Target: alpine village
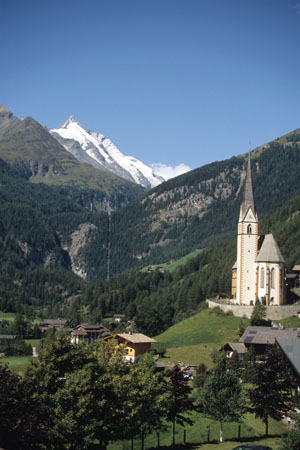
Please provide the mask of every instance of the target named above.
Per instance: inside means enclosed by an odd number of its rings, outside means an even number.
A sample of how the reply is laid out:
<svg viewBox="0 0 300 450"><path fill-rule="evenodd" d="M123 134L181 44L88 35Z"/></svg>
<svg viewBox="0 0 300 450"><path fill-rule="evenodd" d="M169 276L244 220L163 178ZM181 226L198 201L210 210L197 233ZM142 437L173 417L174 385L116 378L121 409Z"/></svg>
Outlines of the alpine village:
<svg viewBox="0 0 300 450"><path fill-rule="evenodd" d="M115 171L100 166L68 132L76 126L87 137L93 136L84 130L73 116L56 130L49 130L30 117L20 119L0 104L0 447L5 450L70 449L144 450L152 448L203 449L244 449L250 443L264 449L292 450L300 447L300 128L254 149L241 149L241 154L226 160L212 163L166 181L146 178L141 172L138 181L119 166ZM98 141L103 151L112 143L102 136Z"/></svg>

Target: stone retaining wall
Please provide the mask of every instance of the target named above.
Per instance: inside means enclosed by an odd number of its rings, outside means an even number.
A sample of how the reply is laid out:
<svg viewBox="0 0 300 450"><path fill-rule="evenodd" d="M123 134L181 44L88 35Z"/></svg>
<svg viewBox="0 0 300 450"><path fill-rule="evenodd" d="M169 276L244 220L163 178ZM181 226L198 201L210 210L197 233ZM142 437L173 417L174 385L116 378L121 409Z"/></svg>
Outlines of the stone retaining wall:
<svg viewBox="0 0 300 450"><path fill-rule="evenodd" d="M279 320L296 315L297 315L300 310L300 304L292 304L294 305L272 306L266 306L266 311L267 313L266 318L270 320ZM239 317L245 317L250 318L253 310L254 306L241 305L227 304L222 302L218 302L218 300L213 300L207 299L206 302L209 308L219 307L221 309L225 312L232 311L233 315Z"/></svg>

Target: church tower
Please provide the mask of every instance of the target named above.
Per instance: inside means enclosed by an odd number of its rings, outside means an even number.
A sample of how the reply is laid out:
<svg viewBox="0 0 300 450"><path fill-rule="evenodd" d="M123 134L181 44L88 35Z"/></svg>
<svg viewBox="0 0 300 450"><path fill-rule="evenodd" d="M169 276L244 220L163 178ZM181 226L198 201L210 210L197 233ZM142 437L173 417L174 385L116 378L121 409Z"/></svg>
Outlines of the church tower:
<svg viewBox="0 0 300 450"><path fill-rule="evenodd" d="M243 201L241 205L238 224L237 249L237 261L233 269L233 295L237 303L242 304L255 304L257 288L256 264L255 263L258 251L258 219L254 202L252 182L251 167L250 152L249 152L244 191Z"/></svg>

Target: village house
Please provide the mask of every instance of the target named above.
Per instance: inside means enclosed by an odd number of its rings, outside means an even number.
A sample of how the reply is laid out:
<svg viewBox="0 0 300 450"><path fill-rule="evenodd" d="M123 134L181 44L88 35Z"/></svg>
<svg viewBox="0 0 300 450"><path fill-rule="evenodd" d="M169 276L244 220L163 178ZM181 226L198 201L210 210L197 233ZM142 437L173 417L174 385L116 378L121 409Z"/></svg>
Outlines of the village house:
<svg viewBox="0 0 300 450"><path fill-rule="evenodd" d="M140 358L144 354L151 350L151 343L155 343L157 341L147 336L140 333L124 333L120 334L116 334L109 337L116 339L120 344L124 344L126 353L124 359L134 362Z"/></svg>
<svg viewBox="0 0 300 450"><path fill-rule="evenodd" d="M238 342L229 342L231 343L226 343L223 349L225 352L226 358L231 358L234 352L235 352L238 354L239 360L243 360L245 354L248 350L244 343Z"/></svg>
<svg viewBox="0 0 300 450"><path fill-rule="evenodd" d="M59 318L57 319L45 319L41 324L39 327L39 328L42 333L54 328L55 330L59 331L66 327L68 324L68 319Z"/></svg>
<svg viewBox="0 0 300 450"><path fill-rule="evenodd" d="M244 344L248 350L252 345L256 354L260 355L264 353L267 346L276 344L276 340L286 339L293 340L298 340L299 330L298 328L285 328L275 327L253 326L249 326L244 333L238 342Z"/></svg>
<svg viewBox="0 0 300 450"><path fill-rule="evenodd" d="M111 336L111 332L105 327L101 325L80 324L75 328L71 330L71 343L77 343L82 342L89 343L93 342L100 338L105 338Z"/></svg>
<svg viewBox="0 0 300 450"><path fill-rule="evenodd" d="M125 320L126 317L125 314L114 314L113 317L114 322L120 323L121 321Z"/></svg>

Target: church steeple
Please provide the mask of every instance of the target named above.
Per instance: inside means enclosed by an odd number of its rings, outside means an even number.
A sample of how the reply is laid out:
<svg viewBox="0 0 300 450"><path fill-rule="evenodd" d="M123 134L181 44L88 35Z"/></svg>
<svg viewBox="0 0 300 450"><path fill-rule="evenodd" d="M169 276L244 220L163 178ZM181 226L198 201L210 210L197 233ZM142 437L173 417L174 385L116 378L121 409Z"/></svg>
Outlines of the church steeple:
<svg viewBox="0 0 300 450"><path fill-rule="evenodd" d="M253 214L257 215L256 214L256 211L254 202L253 191L252 181L251 168L251 162L250 151L249 149L248 158L248 162L246 174L246 178L243 197L243 201L241 205L240 212L240 221L243 221L250 207L252 208Z"/></svg>

